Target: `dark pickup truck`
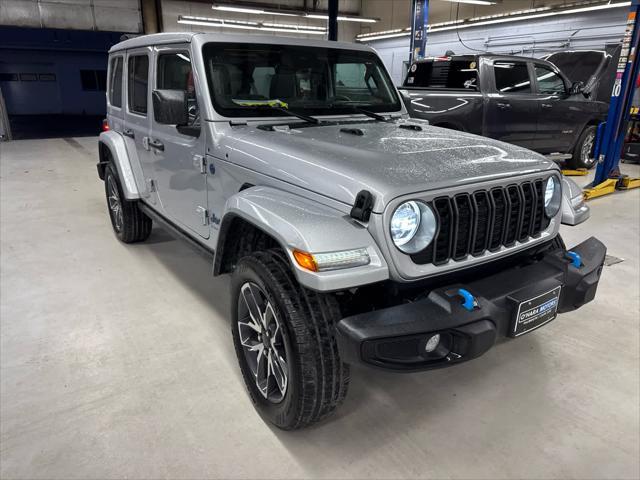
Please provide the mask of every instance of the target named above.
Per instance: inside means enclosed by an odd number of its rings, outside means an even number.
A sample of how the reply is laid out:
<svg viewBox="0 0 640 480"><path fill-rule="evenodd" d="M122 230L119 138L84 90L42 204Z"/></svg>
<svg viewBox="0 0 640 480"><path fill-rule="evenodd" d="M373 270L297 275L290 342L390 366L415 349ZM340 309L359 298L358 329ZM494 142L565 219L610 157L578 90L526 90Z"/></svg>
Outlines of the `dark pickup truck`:
<svg viewBox="0 0 640 480"><path fill-rule="evenodd" d="M582 82L571 83L555 65L543 60L521 57L482 54L423 59L412 63L400 91L411 116L427 120L434 125L481 135L522 146L546 155L555 160L566 160L569 166L592 168L595 163L593 149L597 125L606 119L608 104L591 99Z"/></svg>

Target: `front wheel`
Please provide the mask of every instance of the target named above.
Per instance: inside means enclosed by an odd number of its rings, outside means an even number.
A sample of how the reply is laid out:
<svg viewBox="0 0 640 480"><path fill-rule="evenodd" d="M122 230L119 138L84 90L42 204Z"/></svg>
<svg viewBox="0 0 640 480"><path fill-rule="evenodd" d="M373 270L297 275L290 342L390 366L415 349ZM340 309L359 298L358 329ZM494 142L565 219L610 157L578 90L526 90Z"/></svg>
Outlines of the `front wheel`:
<svg viewBox="0 0 640 480"><path fill-rule="evenodd" d="M340 317L337 303L333 297L310 291L299 285L292 273L284 253L277 249L255 253L240 260L233 274L231 308L233 313L232 330L234 344L241 370L249 395L259 413L279 428L290 430L302 428L322 419L334 411L346 396L349 380L349 366L341 362L334 334L334 326Z"/></svg>
<svg viewBox="0 0 640 480"><path fill-rule="evenodd" d="M568 161L568 165L572 168L584 168L589 169L593 168L596 163L596 159L594 156L594 151L596 135L597 130L595 126L589 126L584 131L580 137L574 149L572 158Z"/></svg>

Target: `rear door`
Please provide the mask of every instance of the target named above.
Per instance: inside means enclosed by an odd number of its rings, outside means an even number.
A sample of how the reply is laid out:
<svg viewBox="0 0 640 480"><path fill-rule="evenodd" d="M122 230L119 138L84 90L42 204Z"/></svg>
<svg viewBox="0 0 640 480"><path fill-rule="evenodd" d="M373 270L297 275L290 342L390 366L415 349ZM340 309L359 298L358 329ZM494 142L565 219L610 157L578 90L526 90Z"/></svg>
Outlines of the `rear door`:
<svg viewBox="0 0 640 480"><path fill-rule="evenodd" d="M549 65L536 62L532 64L535 80L536 96L538 100L538 122L535 149L542 153L567 153L573 145L576 137L581 133L583 124L587 122L584 100L569 94L569 87L560 73Z"/></svg>
<svg viewBox="0 0 640 480"><path fill-rule="evenodd" d="M132 160L132 166L136 165L135 159L136 155L142 170L145 183L145 200L155 204L157 200L152 158L148 143L151 127L149 112L150 95L149 84L151 61L151 50L146 48L127 51L125 70L126 86L126 99L122 99L126 106L124 117L125 121L121 132L125 139L129 155Z"/></svg>
<svg viewBox="0 0 640 480"><path fill-rule="evenodd" d="M537 100L533 91L531 74L527 61L503 60L494 60L492 67L486 64L486 68L493 68L493 79L492 92L487 95L485 117L485 136L529 148L533 148L535 143L537 126Z"/></svg>
<svg viewBox="0 0 640 480"><path fill-rule="evenodd" d="M205 160L205 138L201 134L199 110L196 94L197 88L192 69L190 52L187 45L156 47L155 73L153 80L154 89L165 90L180 90L186 92L189 111L189 125L181 126L161 124L153 119L150 140L158 194L165 213L172 221L191 230L204 238L208 238L210 233L207 205L207 170Z"/></svg>

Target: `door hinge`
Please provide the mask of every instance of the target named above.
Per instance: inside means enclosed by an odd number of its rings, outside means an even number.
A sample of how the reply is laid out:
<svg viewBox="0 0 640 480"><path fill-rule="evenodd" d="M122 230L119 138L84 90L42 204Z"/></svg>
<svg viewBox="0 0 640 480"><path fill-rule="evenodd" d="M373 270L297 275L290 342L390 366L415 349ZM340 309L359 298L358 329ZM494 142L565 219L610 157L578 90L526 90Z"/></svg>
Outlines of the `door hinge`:
<svg viewBox="0 0 640 480"><path fill-rule="evenodd" d="M197 214L201 216L202 224L203 225L208 225L209 221L208 216L208 210L202 206L198 206L196 209Z"/></svg>
<svg viewBox="0 0 640 480"><path fill-rule="evenodd" d="M155 180L151 179L147 179L148 189L150 193L156 192L157 190L156 184Z"/></svg>
<svg viewBox="0 0 640 480"><path fill-rule="evenodd" d="M199 169L201 174L206 174L207 172L207 161L205 157L201 155L194 155L193 158L193 163L195 168Z"/></svg>

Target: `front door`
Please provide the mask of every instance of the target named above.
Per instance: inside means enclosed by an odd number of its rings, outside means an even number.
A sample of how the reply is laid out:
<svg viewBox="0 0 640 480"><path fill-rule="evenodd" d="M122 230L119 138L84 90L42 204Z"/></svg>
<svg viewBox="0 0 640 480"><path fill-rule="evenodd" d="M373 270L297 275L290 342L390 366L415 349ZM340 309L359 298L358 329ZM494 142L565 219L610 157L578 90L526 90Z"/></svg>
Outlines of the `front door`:
<svg viewBox="0 0 640 480"><path fill-rule="evenodd" d="M156 48L155 72L153 81L154 89L161 90L180 90L186 92L189 112L189 124L181 126L161 124L153 120L149 144L152 152L158 196L164 212L173 222L190 230L205 238L209 237L210 231L207 207L206 169L204 135L200 135L200 120L196 95L196 89L189 52L186 46Z"/></svg>
<svg viewBox="0 0 640 480"><path fill-rule="evenodd" d="M575 132L579 125L585 124L585 113L583 109L584 103L573 97L569 94L568 87L562 77L547 65L535 63L534 68L537 87L538 109L538 114L541 121L538 124L536 140L536 150L546 154L553 153L567 153L572 146L575 137L582 132Z"/></svg>
<svg viewBox="0 0 640 480"><path fill-rule="evenodd" d="M484 136L529 148L533 148L535 142L537 125L537 102L533 92L528 63L523 61L497 60L493 64L494 78L493 92L488 95L486 112Z"/></svg>

